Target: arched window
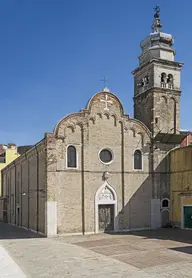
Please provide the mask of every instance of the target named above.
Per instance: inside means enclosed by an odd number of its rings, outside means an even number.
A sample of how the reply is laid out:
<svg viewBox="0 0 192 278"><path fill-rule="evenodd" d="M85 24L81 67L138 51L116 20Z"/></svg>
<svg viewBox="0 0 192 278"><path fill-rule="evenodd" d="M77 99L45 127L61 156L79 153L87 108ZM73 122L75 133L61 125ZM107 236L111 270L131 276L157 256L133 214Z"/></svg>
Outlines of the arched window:
<svg viewBox="0 0 192 278"><path fill-rule="evenodd" d="M167 199L163 199L162 202L162 208L168 208L169 206L169 200Z"/></svg>
<svg viewBox="0 0 192 278"><path fill-rule="evenodd" d="M162 83L166 83L166 73L162 72L164 73L161 73L161 81Z"/></svg>
<svg viewBox="0 0 192 278"><path fill-rule="evenodd" d="M172 74L168 74L167 83L172 84L173 84L173 75Z"/></svg>
<svg viewBox="0 0 192 278"><path fill-rule="evenodd" d="M162 72L164 73L161 73L161 86L162 88L166 88L166 81L167 83L166 73Z"/></svg>
<svg viewBox="0 0 192 278"><path fill-rule="evenodd" d="M167 80L168 86L169 88L173 88L173 75L172 74L168 74L168 76Z"/></svg>
<svg viewBox="0 0 192 278"><path fill-rule="evenodd" d="M144 85L148 84L149 82L149 78L150 77L146 76L144 78Z"/></svg>
<svg viewBox="0 0 192 278"><path fill-rule="evenodd" d="M136 169L141 170L142 168L142 154L140 150L135 150L134 155L134 169Z"/></svg>
<svg viewBox="0 0 192 278"><path fill-rule="evenodd" d="M70 168L76 168L77 166L77 159L76 148L73 146L68 146L67 151L67 167Z"/></svg>

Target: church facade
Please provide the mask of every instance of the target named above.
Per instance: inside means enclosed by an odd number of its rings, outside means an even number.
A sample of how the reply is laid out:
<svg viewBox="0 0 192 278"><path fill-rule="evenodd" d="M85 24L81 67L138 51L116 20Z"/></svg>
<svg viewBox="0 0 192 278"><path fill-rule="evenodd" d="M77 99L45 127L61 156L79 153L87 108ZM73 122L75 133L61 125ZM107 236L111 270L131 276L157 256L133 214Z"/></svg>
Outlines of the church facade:
<svg viewBox="0 0 192 278"><path fill-rule="evenodd" d="M153 31L141 44L142 53L139 57L139 66L133 71L134 81L134 120L124 113L123 106L118 97L106 88L92 96L84 110L63 118L56 126L52 133L46 133L44 138L29 150L3 169L2 174L3 195L7 203L7 222L50 236L61 234L82 234L155 228L167 225L169 221L169 200L170 196L169 183L170 174L169 165L169 152L180 144L184 137L180 132L180 72L183 64L174 61L173 39L171 35L160 32L161 26L158 10L154 17Z"/></svg>

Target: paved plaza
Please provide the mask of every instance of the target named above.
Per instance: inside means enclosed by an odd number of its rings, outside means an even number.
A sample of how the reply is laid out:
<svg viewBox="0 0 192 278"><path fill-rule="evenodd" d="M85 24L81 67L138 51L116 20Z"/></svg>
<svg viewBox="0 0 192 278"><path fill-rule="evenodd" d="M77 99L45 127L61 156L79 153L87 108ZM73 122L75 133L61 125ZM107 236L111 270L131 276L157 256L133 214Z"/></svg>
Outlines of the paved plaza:
<svg viewBox="0 0 192 278"><path fill-rule="evenodd" d="M171 277L178 278L192 277L192 231L185 231L174 229L162 229L154 231L142 231L115 235L105 234L85 236L77 236L50 238L50 239L39 237L35 234L22 229L11 226L7 224L0 223L0 278L48 277L126 277L137 278L152 277L156 278Z"/></svg>

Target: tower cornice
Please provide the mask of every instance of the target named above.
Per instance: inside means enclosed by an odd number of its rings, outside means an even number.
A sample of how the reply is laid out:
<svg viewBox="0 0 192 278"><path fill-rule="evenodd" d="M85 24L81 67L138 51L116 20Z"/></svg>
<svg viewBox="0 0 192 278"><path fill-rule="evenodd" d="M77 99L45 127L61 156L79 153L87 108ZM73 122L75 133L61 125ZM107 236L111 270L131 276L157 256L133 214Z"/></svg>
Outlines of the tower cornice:
<svg viewBox="0 0 192 278"><path fill-rule="evenodd" d="M180 68L185 64L182 62L171 61L163 59L153 58L153 59L145 63L138 67L130 73L132 73L134 75L139 71L144 68L153 63L158 64L164 65L164 66L166 65L175 67Z"/></svg>

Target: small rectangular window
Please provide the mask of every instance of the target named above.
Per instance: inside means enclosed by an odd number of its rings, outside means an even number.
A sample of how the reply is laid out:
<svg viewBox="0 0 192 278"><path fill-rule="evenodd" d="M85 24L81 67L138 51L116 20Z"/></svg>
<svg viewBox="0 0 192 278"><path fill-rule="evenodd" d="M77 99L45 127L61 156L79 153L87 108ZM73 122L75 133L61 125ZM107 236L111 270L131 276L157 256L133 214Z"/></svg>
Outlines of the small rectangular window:
<svg viewBox="0 0 192 278"><path fill-rule="evenodd" d="M6 163L6 153L4 152L0 154L0 163Z"/></svg>
<svg viewBox="0 0 192 278"><path fill-rule="evenodd" d="M158 124L158 117L155 118L155 123Z"/></svg>

